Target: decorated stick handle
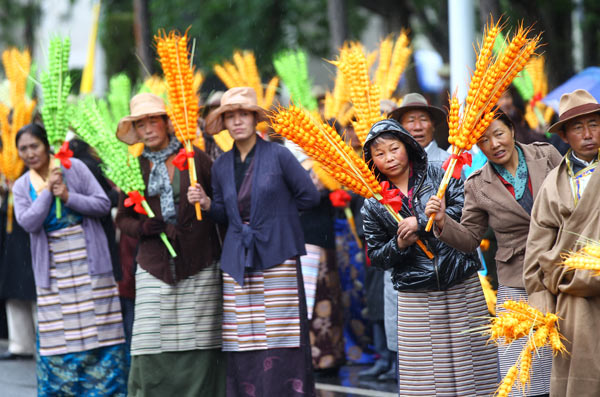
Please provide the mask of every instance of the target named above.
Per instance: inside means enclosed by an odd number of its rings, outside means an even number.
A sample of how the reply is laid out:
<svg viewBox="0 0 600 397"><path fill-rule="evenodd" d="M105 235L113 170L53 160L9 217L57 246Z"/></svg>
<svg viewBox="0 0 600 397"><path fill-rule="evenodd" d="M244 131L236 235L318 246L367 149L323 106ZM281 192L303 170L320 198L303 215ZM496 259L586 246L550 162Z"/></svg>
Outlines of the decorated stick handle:
<svg viewBox="0 0 600 397"><path fill-rule="evenodd" d="M416 243L423 251L430 260L434 259L434 254L430 251L428 249L424 243L419 239L418 239ZM384 204L384 206L392 215L395 219L399 222L403 220L403 217L398 213L393 210L392 207L387 204Z"/></svg>
<svg viewBox="0 0 600 397"><path fill-rule="evenodd" d="M167 248L170 254L173 258L177 257L177 253L176 252L172 246L165 233L161 231L160 236L160 237L163 242ZM149 218L152 218L156 216L148 204L146 200L143 200L141 203L144 209L147 213Z"/></svg>
<svg viewBox="0 0 600 397"><path fill-rule="evenodd" d="M359 248L361 249L363 248L362 243L357 233L356 225L355 222L351 209L347 207L345 207L344 211L351 231L356 241Z"/></svg>
<svg viewBox="0 0 600 397"><path fill-rule="evenodd" d="M12 192L12 190L10 190L8 194L7 211L7 218L6 231L8 234L12 233L13 229L13 216L14 200Z"/></svg>
<svg viewBox="0 0 600 397"><path fill-rule="evenodd" d="M446 191L451 177L454 171L457 161L455 158L450 163L445 173L437 193L437 197L441 199L444 197ZM436 213L432 213L429 218L425 230L427 232L431 231Z"/></svg>
<svg viewBox="0 0 600 397"><path fill-rule="evenodd" d="M191 187L197 185L197 176L194 158L192 156L187 158L188 163L188 167ZM202 220L202 215L201 210L200 203L196 203L195 208L197 220ZM186 151L193 152L193 148L191 147L191 143L186 144Z"/></svg>
<svg viewBox="0 0 600 397"><path fill-rule="evenodd" d="M60 198L57 196L56 198L55 196L56 215L56 219L61 219L62 217L62 204ZM55 159L55 166L60 168L61 164L59 159Z"/></svg>

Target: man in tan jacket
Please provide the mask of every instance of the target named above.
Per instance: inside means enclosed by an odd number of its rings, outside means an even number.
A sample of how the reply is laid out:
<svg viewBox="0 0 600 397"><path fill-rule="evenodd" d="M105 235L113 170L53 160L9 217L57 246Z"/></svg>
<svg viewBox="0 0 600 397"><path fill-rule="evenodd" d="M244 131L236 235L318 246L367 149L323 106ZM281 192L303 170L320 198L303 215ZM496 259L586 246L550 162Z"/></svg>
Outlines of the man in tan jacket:
<svg viewBox="0 0 600 397"><path fill-rule="evenodd" d="M560 318L559 324L561 333L566 337L565 345L569 354L554 356L550 392L551 396L600 396L600 339L597 334L600 324L600 278L585 270L569 270L559 265L564 252L577 249L584 239L600 240L600 171L597 172L600 143L600 105L586 90L577 90L561 97L559 108L559 122L550 127L550 132L556 133L572 147L557 168L550 172L543 184L533 207L524 265L524 281L531 305L543 311L555 312Z"/></svg>

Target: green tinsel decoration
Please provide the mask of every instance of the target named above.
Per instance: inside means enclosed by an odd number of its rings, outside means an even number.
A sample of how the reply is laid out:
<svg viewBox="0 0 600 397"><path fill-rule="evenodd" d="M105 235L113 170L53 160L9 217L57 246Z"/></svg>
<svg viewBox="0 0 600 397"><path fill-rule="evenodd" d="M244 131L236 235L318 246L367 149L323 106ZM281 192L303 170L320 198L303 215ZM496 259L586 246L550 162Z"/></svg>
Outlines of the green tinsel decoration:
<svg viewBox="0 0 600 397"><path fill-rule="evenodd" d="M71 123L80 137L95 149L102 162L101 168L106 177L112 181L126 194L136 191L142 194L146 189L138 159L131 155L126 144L118 140L112 127L107 124L96 101L93 97L89 96L79 102L76 111L72 113ZM177 256L165 233L161 233L161 238L172 256ZM149 217L154 217L152 211L144 200L143 206Z"/></svg>
<svg viewBox="0 0 600 397"><path fill-rule="evenodd" d="M42 74L41 79L43 102L43 106L41 112L49 143L52 145L56 153L59 149L65 140L68 128L68 123L67 110L68 112L67 100L71 87L71 79L69 73L68 65L70 50L70 41L68 37L63 39L59 37L55 37L50 40L48 52L48 69ZM55 198L56 206L56 219L62 218L61 202L58 196ZM57 158L56 165L60 164Z"/></svg>
<svg viewBox="0 0 600 397"><path fill-rule="evenodd" d="M310 111L316 111L318 107L318 103L316 99L312 94L312 83L308 75L307 54L302 50L287 50L276 55L273 61L274 66L279 76L290 92L292 101L297 105L301 106Z"/></svg>
<svg viewBox="0 0 600 397"><path fill-rule="evenodd" d="M50 41L48 53L48 69L42 74L41 79L43 102L43 106L41 109L42 117L49 141L56 151L57 151L64 141L68 130L67 107L67 100L71 87L71 79L69 73L68 65L70 49L70 42L69 38L54 37Z"/></svg>
<svg viewBox="0 0 600 397"><path fill-rule="evenodd" d="M513 79L512 83L515 87L524 101L529 102L533 98L534 94L534 90L533 83L529 74L525 68ZM499 33L494 44L493 50L494 54L498 55L502 53L505 49L507 44L504 35L501 33Z"/></svg>
<svg viewBox="0 0 600 397"><path fill-rule="evenodd" d="M115 130L120 119L129 115L129 104L131 96L131 82L128 76L123 73L121 73L111 77L109 84L109 92L107 96L108 102L110 104L110 108Z"/></svg>

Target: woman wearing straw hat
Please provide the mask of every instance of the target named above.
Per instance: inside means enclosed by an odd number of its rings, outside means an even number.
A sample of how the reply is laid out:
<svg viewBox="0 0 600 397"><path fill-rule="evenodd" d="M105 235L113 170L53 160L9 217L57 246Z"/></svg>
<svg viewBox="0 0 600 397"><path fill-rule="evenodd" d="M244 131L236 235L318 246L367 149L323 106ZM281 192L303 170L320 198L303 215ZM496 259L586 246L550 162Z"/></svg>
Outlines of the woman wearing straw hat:
<svg viewBox="0 0 600 397"><path fill-rule="evenodd" d="M465 183L465 203L459 223L445 213L445 202L434 195L430 198L425 211L426 215L437 213L434 233L442 241L464 252L476 251L489 225L494 231L498 244L498 249L495 256L499 282L496 311L504 311L502 305L506 300L527 301L527 295L523 282L523 262L530 223L531 210L545 177L562 161L562 156L552 145L545 143L522 144L515 141L515 128L510 118L499 110L499 117L491 123L477 144L488 159L487 165L473 173ZM533 360L531 382L526 390L513 389L513 396L537 396L549 393L552 354L549 348L539 350ZM506 376L509 368L515 364L527 342L525 338L508 345L498 344L498 356L501 375Z"/></svg>
<svg viewBox="0 0 600 397"><path fill-rule="evenodd" d="M110 201L93 175L80 160L70 159L71 165L61 173L59 167L54 167L46 132L43 127L30 123L17 132L16 145L20 156L29 170L15 182L13 189L16 220L30 236L32 262L37 295L38 347L37 364L38 396L60 396L99 395L126 396L126 348L118 292L115 283L107 239L98 219L110 212ZM60 197L64 205L61 219L56 218L55 196Z"/></svg>
<svg viewBox="0 0 600 397"><path fill-rule="evenodd" d="M197 222L194 207L187 199L186 189L189 185L189 172L177 169L175 159L182 146L171 132L171 126L162 98L145 92L132 98L130 104L131 114L118 123L117 138L128 144L144 143L144 150L139 161L147 188L143 195L157 217L149 218L124 205L125 195L121 194L117 222L122 232L139 239L136 261L138 265L135 276L136 286L135 310L131 348L132 361L128 387L130 396L164 396L168 395L187 396L225 396L225 358L221 351L221 321L222 311L221 276L217 261L220 250L216 227L208 218ZM199 185L211 192L210 168L212 163L206 154L196 149L194 155ZM159 235L165 232L177 253L177 258L171 258Z"/></svg>
<svg viewBox="0 0 600 397"><path fill-rule="evenodd" d="M189 202L199 202L211 218L228 225L221 258L224 285L223 350L227 352L227 396L273 396L314 395L310 345L308 337L307 314L303 283L298 258L305 253L304 242L298 211L319 205L320 196L309 176L288 149L277 144L264 141L256 133L257 122L266 120L265 111L258 106L255 91L247 86L229 89L222 97L220 107L211 113L206 120L207 132L214 134L226 128L235 141L233 149L222 155L213 166L213 191L212 200L199 186L188 193Z"/></svg>

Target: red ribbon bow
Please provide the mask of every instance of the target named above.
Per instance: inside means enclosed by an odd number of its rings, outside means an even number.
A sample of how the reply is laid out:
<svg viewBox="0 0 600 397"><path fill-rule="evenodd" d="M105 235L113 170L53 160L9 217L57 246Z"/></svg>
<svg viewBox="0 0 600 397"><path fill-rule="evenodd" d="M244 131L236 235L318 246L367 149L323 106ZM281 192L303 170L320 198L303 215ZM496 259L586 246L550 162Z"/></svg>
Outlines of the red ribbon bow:
<svg viewBox="0 0 600 397"><path fill-rule="evenodd" d="M390 185L388 181L384 181L380 184L383 190L381 191L382 199L379 201L383 204L389 204L395 212L399 212L401 209L403 204L399 189L390 189Z"/></svg>
<svg viewBox="0 0 600 397"><path fill-rule="evenodd" d="M134 211L141 214L146 215L147 215L147 213L144 208L143 209L142 202L146 199L137 191L133 191L128 193L129 197L125 199L124 203L125 207L129 207L134 206Z"/></svg>
<svg viewBox="0 0 600 397"><path fill-rule="evenodd" d="M337 208L341 208L346 207L351 200L351 196L345 191L341 189L331 192L329 195L330 200L333 206Z"/></svg>
<svg viewBox="0 0 600 397"><path fill-rule="evenodd" d="M531 101L531 107L534 108L537 103L543 99L542 95L540 92L536 92Z"/></svg>
<svg viewBox="0 0 600 397"><path fill-rule="evenodd" d="M59 151L55 154L55 158L59 159L62 165L68 170L71 166L71 162L70 158L73 157L73 153L69 148L69 141L64 141Z"/></svg>
<svg viewBox="0 0 600 397"><path fill-rule="evenodd" d="M463 166L467 165L471 167L472 161L472 155L468 152L463 152L460 156L453 154L443 163L442 168L446 171L452 159L457 159L456 165L453 171L452 177L456 179L460 179Z"/></svg>
<svg viewBox="0 0 600 397"><path fill-rule="evenodd" d="M173 165L174 165L181 171L188 169L188 164L187 159L189 158L193 158L194 156L194 152L188 152L183 148L182 148L173 160Z"/></svg>

